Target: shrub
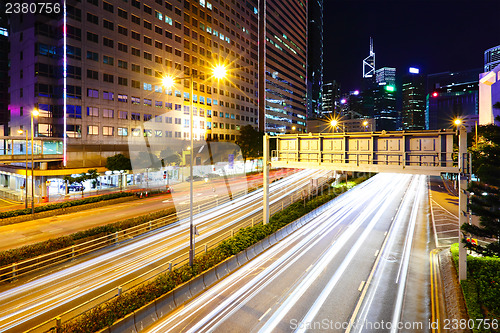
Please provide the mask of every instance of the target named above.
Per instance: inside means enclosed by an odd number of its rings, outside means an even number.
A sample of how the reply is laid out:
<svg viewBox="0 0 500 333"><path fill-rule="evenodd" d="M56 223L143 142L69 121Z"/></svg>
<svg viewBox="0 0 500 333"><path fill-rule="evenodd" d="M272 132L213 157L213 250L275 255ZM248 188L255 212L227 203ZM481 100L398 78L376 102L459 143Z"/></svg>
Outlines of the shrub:
<svg viewBox="0 0 500 333"><path fill-rule="evenodd" d="M21 247L0 252L0 267L4 266L24 260L32 258L84 242L85 241L108 235L140 224L173 214L175 209L164 210L125 220L77 232L67 236L59 237L45 241Z"/></svg>
<svg viewBox="0 0 500 333"><path fill-rule="evenodd" d="M35 207L34 212L36 213L58 209L81 205L92 203L124 197L133 195L133 193L127 192L121 192L119 193L115 193L81 199L51 204L43 205ZM3 219L18 216L31 214L31 208L23 209L15 210L4 212L0 212L0 219Z"/></svg>
<svg viewBox="0 0 500 333"><path fill-rule="evenodd" d="M494 257L483 257L467 256L467 280L461 282L463 292L466 303L469 316L472 319L500 319L500 258ZM458 244L453 244L450 249L455 267L458 268ZM474 332L489 332L488 330L474 329Z"/></svg>
<svg viewBox="0 0 500 333"><path fill-rule="evenodd" d="M71 322L64 324L62 332L95 332L113 324L117 320L138 309L182 284L226 259L242 251L304 215L336 197L336 193L320 195L307 202L304 208L303 201L292 204L282 211L278 212L271 217L269 223L265 225L258 225L241 229L232 237L223 241L216 247L194 258L193 267L185 265L164 274L157 276L152 282L142 285L83 314Z"/></svg>

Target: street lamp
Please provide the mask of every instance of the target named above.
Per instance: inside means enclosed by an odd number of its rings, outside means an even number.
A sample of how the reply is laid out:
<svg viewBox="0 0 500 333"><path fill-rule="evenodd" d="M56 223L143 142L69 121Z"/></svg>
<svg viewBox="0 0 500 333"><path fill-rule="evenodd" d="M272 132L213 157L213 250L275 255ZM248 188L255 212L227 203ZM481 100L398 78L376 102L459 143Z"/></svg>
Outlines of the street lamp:
<svg viewBox="0 0 500 333"><path fill-rule="evenodd" d="M194 76L191 71L191 74L182 78L176 78L169 76L163 77L163 85L168 88L172 87L176 80L190 79L190 147L189 145L190 153L190 196L190 213L189 217L190 227L189 226L190 234L189 264L192 268L194 259L194 235L193 212L193 198L194 194L193 185L194 181L193 180L194 149L193 126L193 98ZM222 79L226 76L226 67L221 64L214 66L212 76L219 80Z"/></svg>
<svg viewBox="0 0 500 333"><path fill-rule="evenodd" d="M25 157L26 155L25 162L25 186L24 184L25 190L25 209L29 208L28 207L28 132L29 131L20 129L17 131L21 136L24 132L26 136L25 141Z"/></svg>
<svg viewBox="0 0 500 333"><path fill-rule="evenodd" d="M368 121L364 120L366 121L363 121L363 125L365 129L366 132L368 125Z"/></svg>
<svg viewBox="0 0 500 333"><path fill-rule="evenodd" d="M39 115L39 111L35 108L31 113L31 165L31 172L32 192L32 196L31 213L34 214L34 190L35 192L34 183L34 117L36 117Z"/></svg>

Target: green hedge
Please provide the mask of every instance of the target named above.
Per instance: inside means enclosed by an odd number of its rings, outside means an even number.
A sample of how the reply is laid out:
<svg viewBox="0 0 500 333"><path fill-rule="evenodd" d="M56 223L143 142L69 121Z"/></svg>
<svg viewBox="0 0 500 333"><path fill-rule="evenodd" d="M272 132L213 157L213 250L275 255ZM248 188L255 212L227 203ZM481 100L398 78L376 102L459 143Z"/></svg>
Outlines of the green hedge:
<svg viewBox="0 0 500 333"><path fill-rule="evenodd" d="M37 206L34 210L35 213L43 212L58 209L81 205L92 203L124 197L131 196L135 194L128 192L121 192L119 193L115 193L98 196L96 196L80 199L51 204ZM22 215L26 215L31 214L31 208L23 209L15 210L4 212L0 212L0 219L3 219Z"/></svg>
<svg viewBox="0 0 500 333"><path fill-rule="evenodd" d="M260 224L255 226L241 229L231 238L222 242L215 248L195 257L192 268L186 265L165 274L159 275L154 281L140 286L105 303L78 317L74 321L67 323L63 326L62 332L71 332L75 333L86 332L95 332L113 324L117 320L138 309L170 291L226 259L238 253L277 231L281 228L320 206L336 197L341 191L318 196L309 201L305 205L301 202L297 202L272 216L269 223L265 225Z"/></svg>
<svg viewBox="0 0 500 333"><path fill-rule="evenodd" d="M174 213L176 209L172 208L128 219L78 232L72 234L25 246L0 252L0 266L4 266L10 264L62 249L69 246L75 245L84 241L114 233L149 221L170 215Z"/></svg>
<svg viewBox="0 0 500 333"><path fill-rule="evenodd" d="M461 282L461 284L468 312L470 319L496 319L500 321L500 258L494 257L478 257L467 255L467 280ZM453 244L451 247L452 258L456 268L458 267L458 244ZM478 329L474 329L474 332L492 332L492 330Z"/></svg>

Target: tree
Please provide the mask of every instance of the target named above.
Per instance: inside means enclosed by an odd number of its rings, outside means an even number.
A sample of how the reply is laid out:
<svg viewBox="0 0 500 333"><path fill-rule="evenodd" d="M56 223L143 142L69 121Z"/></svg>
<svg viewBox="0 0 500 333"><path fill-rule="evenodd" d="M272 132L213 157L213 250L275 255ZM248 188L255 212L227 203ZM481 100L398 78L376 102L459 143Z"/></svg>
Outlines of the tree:
<svg viewBox="0 0 500 333"><path fill-rule="evenodd" d="M465 243L468 248L476 252L486 256L500 256L500 188L498 187L479 182L472 182L468 190L471 192L469 208L475 215L479 216L480 221L479 226L467 223L463 225L461 229L470 235L487 239L492 242L484 246L479 244L475 245L470 242Z"/></svg>
<svg viewBox="0 0 500 333"><path fill-rule="evenodd" d="M62 178L66 181L66 184L80 183L82 185L81 189L83 197L84 189L83 183L84 181L93 179L96 180L99 176L98 172L97 174L97 169L89 169L87 173L83 173L75 177L71 175L67 175ZM66 186L66 193L68 193L68 186Z"/></svg>
<svg viewBox="0 0 500 333"><path fill-rule="evenodd" d="M241 127L239 136L236 142L239 146L244 160L245 161L249 158L256 158L262 156L263 146L263 139L264 133L256 131L251 125L246 125Z"/></svg>
<svg viewBox="0 0 500 333"><path fill-rule="evenodd" d="M113 171L116 170L132 170L131 160L122 154L118 154L107 158L105 167L109 170Z"/></svg>
<svg viewBox="0 0 500 333"><path fill-rule="evenodd" d="M492 124L490 125L478 126L478 139L469 149L472 155L472 159L473 173L483 182L491 185L500 186L500 127Z"/></svg>
<svg viewBox="0 0 500 333"><path fill-rule="evenodd" d="M172 154L164 157L162 159L164 165L180 165L182 161L182 158L180 154L176 152Z"/></svg>
<svg viewBox="0 0 500 333"><path fill-rule="evenodd" d="M474 244L470 242L465 243L468 248L486 256L500 256L500 127L494 125L478 126L478 140L469 150L472 154L473 173L479 178L480 182L471 182L467 191L471 193L469 207L473 214L479 217L479 226L466 223L460 228L465 232L471 235L485 239L490 243L486 245Z"/></svg>
<svg viewBox="0 0 500 333"><path fill-rule="evenodd" d="M142 151L141 150L135 158L137 159L137 163L134 163L134 167L135 166L141 169L160 169L161 167L161 163L159 158L154 154L150 152Z"/></svg>

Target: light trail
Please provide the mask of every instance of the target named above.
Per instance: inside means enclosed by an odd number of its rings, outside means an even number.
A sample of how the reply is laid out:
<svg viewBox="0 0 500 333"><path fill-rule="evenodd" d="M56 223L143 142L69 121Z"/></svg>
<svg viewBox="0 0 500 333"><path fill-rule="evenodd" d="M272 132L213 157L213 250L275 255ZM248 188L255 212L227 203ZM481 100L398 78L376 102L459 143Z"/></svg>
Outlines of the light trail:
<svg viewBox="0 0 500 333"><path fill-rule="evenodd" d="M378 302L383 293L383 289L387 286L387 278L391 276L391 271L394 267L394 260L398 259L377 261L376 265L373 269L373 279L366 284L364 293L360 299L351 319L351 325L346 331L346 333L353 332L359 333L364 331L365 327L359 323L387 321L391 323L391 332L397 331L402 309L411 251L417 216L425 187L425 176L415 176L410 185L401 203L400 207L388 234L386 242L380 251L379 256L386 258L391 258L393 253L401 253L401 261L394 275L390 288L395 288L396 292L392 314L390 318L369 317L374 307L374 302ZM406 235L402 251L398 241L403 233ZM358 307L362 310L357 314Z"/></svg>
<svg viewBox="0 0 500 333"><path fill-rule="evenodd" d="M187 239L188 223L181 221L163 231L155 233L94 258L14 287L0 293L0 331L16 330L19 325L51 311L80 299L84 296L97 292L105 287L109 290L116 289L125 276L129 276L187 247ZM240 215L250 215L261 209L262 189L197 215L195 222L203 234L196 239L200 241L227 229L237 222ZM325 175L325 171L306 170L270 184L272 198L271 202L276 202L298 189L309 184L309 178Z"/></svg>
<svg viewBox="0 0 500 333"><path fill-rule="evenodd" d="M265 304L265 309L258 316L254 327L249 329L264 332L271 332L295 306L304 294L318 279L345 246L351 246L349 253L341 262L337 271L320 293L310 310L304 317L304 321L313 319L336 284L387 208L394 200L392 196L394 189L409 182L410 176L400 175L378 175L363 184L331 202L328 208L305 225L215 285L151 328L148 332L175 332L180 331L197 332L221 330L220 326L239 310L248 305L251 300L282 275L293 269L298 260L304 259L309 251L337 230L338 236L316 260L302 273L300 277L275 304ZM222 297L223 301L206 314L201 314L207 306ZM361 236L352 245L348 243L360 230ZM360 213L355 213L361 204L363 208ZM264 269L259 267L267 265Z"/></svg>

